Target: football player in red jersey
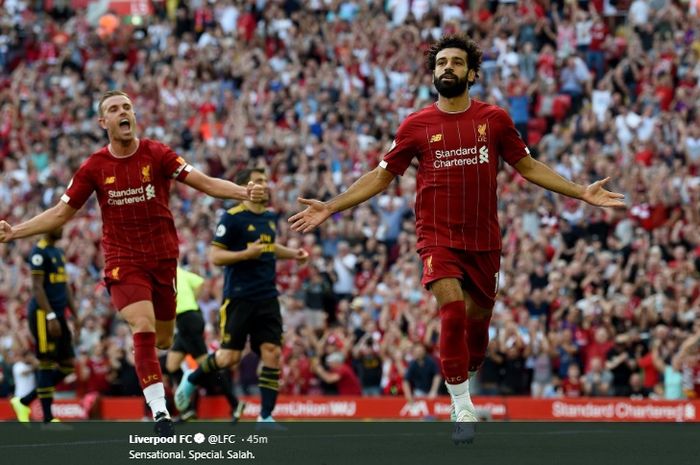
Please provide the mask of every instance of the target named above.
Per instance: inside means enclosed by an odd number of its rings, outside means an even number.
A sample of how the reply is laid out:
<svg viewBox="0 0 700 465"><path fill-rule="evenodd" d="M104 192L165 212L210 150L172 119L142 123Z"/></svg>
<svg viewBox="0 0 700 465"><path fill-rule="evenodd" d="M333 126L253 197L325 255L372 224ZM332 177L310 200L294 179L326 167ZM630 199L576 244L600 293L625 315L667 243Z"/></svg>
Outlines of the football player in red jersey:
<svg viewBox="0 0 700 465"><path fill-rule="evenodd" d="M624 207L623 195L603 189L607 178L585 186L567 180L546 165L532 158L507 112L500 107L469 98L469 88L478 76L482 53L475 42L464 36L452 35L441 38L428 53L428 63L439 98L437 102L410 115L399 126L393 144L377 167L364 175L343 193L326 202L308 199L299 199L307 208L288 219L294 231L308 232L323 222L332 214L356 206L386 189L396 176L403 175L415 157L418 161L416 215L417 250L424 264L423 284L434 294L441 310L440 361L447 388L451 395L457 423L454 437L457 442L470 442L473 438L476 413L469 394L468 378L483 362L488 341L488 328L496 295L500 264L501 236L497 213L497 176L500 158L511 165L527 180L552 191L602 207Z"/></svg>
<svg viewBox="0 0 700 465"><path fill-rule="evenodd" d="M264 189L251 183L246 188L225 180L210 177L195 169L165 144L136 136L137 123L132 101L126 93L119 91L108 91L99 100L98 123L108 133L109 144L88 157L77 171L61 200L54 207L16 226L0 220L0 243L56 230L72 218L95 191L100 206L103 225L102 245L105 258L105 279L113 303L130 326L133 336L136 371L147 402L153 413L156 433L163 435L174 435L171 419L166 406L162 375L155 348L168 349L172 343L175 318L175 284L178 249L178 239L169 205L171 180L177 180L213 197L243 200L257 200L263 197Z"/></svg>

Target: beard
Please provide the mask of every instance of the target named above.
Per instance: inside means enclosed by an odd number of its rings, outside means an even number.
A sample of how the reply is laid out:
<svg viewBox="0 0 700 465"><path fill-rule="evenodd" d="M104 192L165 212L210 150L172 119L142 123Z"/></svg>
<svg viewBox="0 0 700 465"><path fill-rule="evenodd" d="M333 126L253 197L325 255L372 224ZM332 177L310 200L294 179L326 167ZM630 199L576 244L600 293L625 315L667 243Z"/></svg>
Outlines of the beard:
<svg viewBox="0 0 700 465"><path fill-rule="evenodd" d="M466 75L464 78L460 78L453 74L447 74L450 76L457 78L450 82L446 82L442 79L446 74L439 77L433 76L433 83L438 93L445 98L453 98L462 95L468 87L468 81Z"/></svg>

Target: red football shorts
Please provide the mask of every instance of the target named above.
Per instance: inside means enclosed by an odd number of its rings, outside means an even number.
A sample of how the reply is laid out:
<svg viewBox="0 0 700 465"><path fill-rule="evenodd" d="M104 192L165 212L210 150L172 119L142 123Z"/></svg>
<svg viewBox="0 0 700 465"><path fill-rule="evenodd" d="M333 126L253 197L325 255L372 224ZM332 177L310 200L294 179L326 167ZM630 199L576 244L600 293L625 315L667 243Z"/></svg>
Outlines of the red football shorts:
<svg viewBox="0 0 700 465"><path fill-rule="evenodd" d="M422 285L429 289L431 283L444 278L455 278L461 281L463 289L467 291L477 305L489 309L493 307L498 289L498 274L500 267L500 250L486 251L466 251L437 246L439 247L427 247L419 251L423 266Z"/></svg>
<svg viewBox="0 0 700 465"><path fill-rule="evenodd" d="M176 315L176 275L177 259L163 259L151 263L118 265L105 269L105 282L110 294L113 305L120 311L125 307L136 302L147 300L153 303L156 320L166 321L174 319Z"/></svg>

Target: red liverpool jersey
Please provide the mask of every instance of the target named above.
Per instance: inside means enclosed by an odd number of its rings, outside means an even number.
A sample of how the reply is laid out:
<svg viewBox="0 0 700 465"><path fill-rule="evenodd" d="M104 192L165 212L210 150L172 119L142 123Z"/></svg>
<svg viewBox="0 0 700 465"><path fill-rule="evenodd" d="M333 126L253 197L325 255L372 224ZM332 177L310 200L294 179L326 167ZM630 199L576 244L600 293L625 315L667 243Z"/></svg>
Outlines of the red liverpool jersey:
<svg viewBox="0 0 700 465"><path fill-rule="evenodd" d="M190 166L166 145L153 140L141 139L134 155L119 158L112 155L107 146L94 153L79 168L61 199L75 209L80 209L92 193L96 192L101 211L103 224L103 240L102 245L105 257L105 270L118 265L149 262L154 260L178 258L178 239L169 205L170 184L172 179L183 180L191 170Z"/></svg>
<svg viewBox="0 0 700 465"><path fill-rule="evenodd" d="M443 112L434 104L408 116L398 129L395 140L380 166L396 175L403 175L414 157L418 158L416 213L418 244L418 250L428 246L440 246L472 251L500 250L501 237L497 213L497 176L500 157L512 166L529 153L507 113L501 108L472 99L469 109L456 113Z"/></svg>

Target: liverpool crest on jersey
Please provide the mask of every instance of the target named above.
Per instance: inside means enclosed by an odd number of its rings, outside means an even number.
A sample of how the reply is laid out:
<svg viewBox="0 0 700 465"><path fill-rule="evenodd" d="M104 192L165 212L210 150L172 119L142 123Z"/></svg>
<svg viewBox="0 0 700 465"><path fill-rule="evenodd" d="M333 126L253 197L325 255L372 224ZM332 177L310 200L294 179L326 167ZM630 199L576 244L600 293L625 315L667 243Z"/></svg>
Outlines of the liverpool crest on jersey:
<svg viewBox="0 0 700 465"><path fill-rule="evenodd" d="M488 142L487 141L487 137L488 123L481 123L477 125L477 142L484 143Z"/></svg>
<svg viewBox="0 0 700 465"><path fill-rule="evenodd" d="M146 165L141 168L142 183L146 183L151 182L151 167L150 165Z"/></svg>

